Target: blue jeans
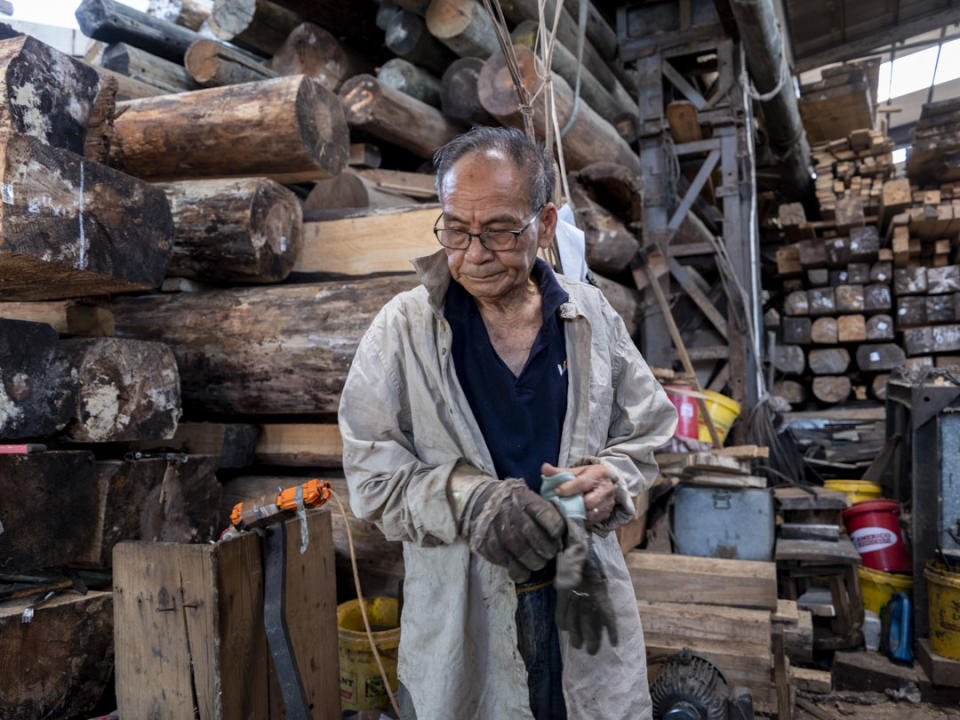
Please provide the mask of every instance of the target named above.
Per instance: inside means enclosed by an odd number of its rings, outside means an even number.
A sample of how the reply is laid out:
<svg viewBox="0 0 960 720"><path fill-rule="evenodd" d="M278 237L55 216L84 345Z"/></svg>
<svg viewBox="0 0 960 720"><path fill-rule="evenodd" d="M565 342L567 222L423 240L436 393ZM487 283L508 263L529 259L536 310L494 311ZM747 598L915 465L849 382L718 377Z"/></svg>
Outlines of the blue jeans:
<svg viewBox="0 0 960 720"><path fill-rule="evenodd" d="M517 593L518 604L515 616L518 636L518 648L527 668L529 694L531 709L536 720L566 720L565 705L562 692L562 664L558 634L554 619L556 607L556 589L551 585Z"/></svg>

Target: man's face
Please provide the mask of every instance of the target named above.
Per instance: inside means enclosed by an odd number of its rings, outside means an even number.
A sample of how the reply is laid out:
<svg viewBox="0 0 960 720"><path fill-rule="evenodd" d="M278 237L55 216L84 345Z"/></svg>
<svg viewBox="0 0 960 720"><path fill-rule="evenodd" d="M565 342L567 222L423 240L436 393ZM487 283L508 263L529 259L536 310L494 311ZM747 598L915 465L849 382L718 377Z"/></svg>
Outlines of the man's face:
<svg viewBox="0 0 960 720"><path fill-rule="evenodd" d="M477 233L490 230L518 230L531 218L535 209L530 203L530 189L522 173L511 160L498 150L485 150L468 154L457 161L444 176L441 187L443 218L441 223L444 227ZM483 247L476 237L472 238L467 249L460 250L446 249L451 276L473 296L480 299L495 300L503 298L526 285L539 247L549 247L555 230L557 219L555 207L549 202L536 219L519 238L515 250L494 252Z"/></svg>

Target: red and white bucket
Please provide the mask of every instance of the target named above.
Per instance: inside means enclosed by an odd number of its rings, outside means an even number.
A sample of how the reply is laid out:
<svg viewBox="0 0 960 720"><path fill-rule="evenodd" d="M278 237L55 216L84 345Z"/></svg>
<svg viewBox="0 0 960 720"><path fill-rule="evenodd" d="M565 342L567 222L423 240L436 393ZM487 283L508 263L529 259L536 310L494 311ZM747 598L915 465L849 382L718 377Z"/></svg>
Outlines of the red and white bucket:
<svg viewBox="0 0 960 720"><path fill-rule="evenodd" d="M698 440L699 434L699 412L697 400L698 394L692 387L677 385L664 386L665 392L677 411L678 415L678 422L674 436Z"/></svg>
<svg viewBox="0 0 960 720"><path fill-rule="evenodd" d="M883 572L910 572L911 567L910 557L905 545L898 521L899 513L899 506L897 502L887 499L876 499L857 503L843 512L844 523L854 545L860 554L865 567Z"/></svg>

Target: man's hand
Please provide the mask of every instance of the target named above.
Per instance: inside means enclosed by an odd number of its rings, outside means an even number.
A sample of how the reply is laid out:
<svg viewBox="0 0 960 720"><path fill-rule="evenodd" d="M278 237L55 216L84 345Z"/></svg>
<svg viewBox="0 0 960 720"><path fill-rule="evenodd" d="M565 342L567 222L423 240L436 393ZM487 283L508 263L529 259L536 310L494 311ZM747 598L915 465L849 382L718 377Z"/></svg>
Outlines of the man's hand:
<svg viewBox="0 0 960 720"><path fill-rule="evenodd" d="M562 548L566 527L565 519L554 505L530 490L522 480L507 479L502 481L492 480L482 486L471 498L463 520L463 532L468 539L471 550L479 554L492 563L506 567L515 583L527 580L531 572L542 569Z"/></svg>
<svg viewBox="0 0 960 720"><path fill-rule="evenodd" d="M544 475L552 475L562 472L572 473L575 478L557 487L555 491L557 495L565 497L583 493L587 516L585 525L589 530L595 525L603 522L609 518L615 506L615 491L610 472L603 464L594 464L571 468L559 468L544 462L540 471Z"/></svg>

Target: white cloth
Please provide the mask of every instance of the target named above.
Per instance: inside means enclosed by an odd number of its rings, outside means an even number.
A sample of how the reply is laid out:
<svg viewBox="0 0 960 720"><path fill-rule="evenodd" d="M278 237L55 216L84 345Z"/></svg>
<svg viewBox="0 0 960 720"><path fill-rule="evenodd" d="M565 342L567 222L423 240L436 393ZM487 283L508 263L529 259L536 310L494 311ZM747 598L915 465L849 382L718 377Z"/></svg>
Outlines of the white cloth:
<svg viewBox="0 0 960 720"><path fill-rule="evenodd" d="M525 667L516 645L516 589L505 570L470 552L467 541L458 535L458 498L465 485L450 478L455 467L471 466L487 480L494 475L494 465L450 360L451 330L441 311L450 279L444 252L414 261L423 285L394 297L377 316L359 345L342 394L339 419L352 509L358 517L376 522L388 539L404 541L405 578L398 674L413 700L418 720L480 720L531 719ZM605 638L599 653L592 657L571 647L566 633L560 632L564 694L569 720L640 720L651 717L644 644L633 586L613 529L634 515L631 497L653 484L658 472L652 452L673 434L677 413L633 344L621 319L595 287L557 276L571 299L561 307L570 375L568 402L558 462L561 467L603 462L615 475L617 507L594 541L607 575L612 602L618 612L619 646L611 647Z"/></svg>
<svg viewBox="0 0 960 720"><path fill-rule="evenodd" d="M556 232L556 238L561 265L565 276L582 282L586 282L587 272L587 265L585 255L585 233L576 226L573 212L569 204L565 203L558 211L558 222Z"/></svg>

